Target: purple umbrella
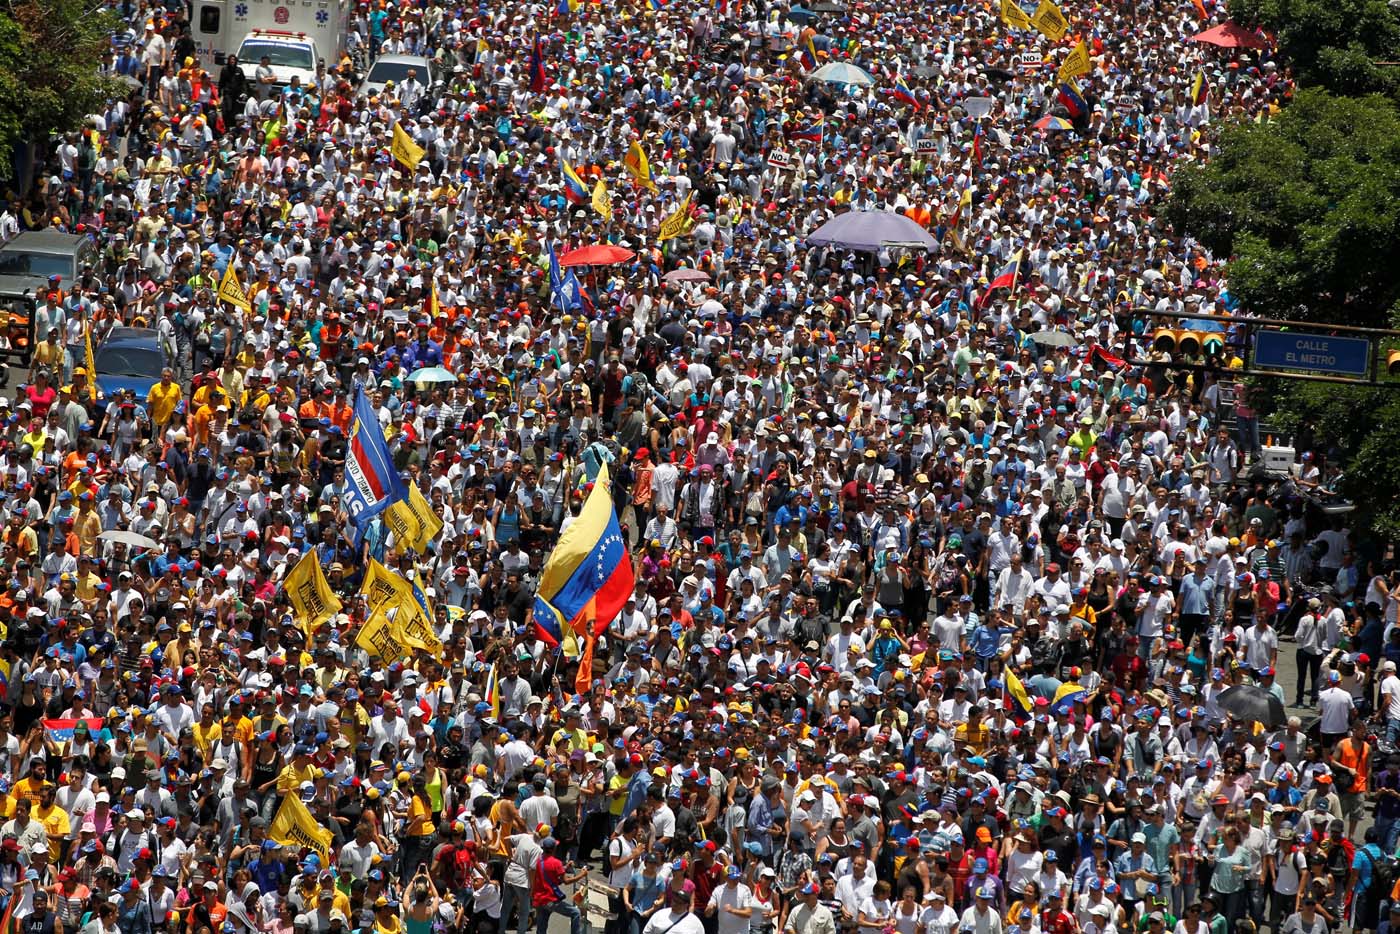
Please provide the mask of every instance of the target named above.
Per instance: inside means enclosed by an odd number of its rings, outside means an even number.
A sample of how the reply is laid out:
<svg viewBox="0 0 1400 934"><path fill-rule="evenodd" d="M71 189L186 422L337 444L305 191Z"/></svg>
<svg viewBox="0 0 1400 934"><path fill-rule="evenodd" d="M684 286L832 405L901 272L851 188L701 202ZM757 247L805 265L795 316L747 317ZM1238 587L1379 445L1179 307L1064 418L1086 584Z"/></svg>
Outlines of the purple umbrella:
<svg viewBox="0 0 1400 934"><path fill-rule="evenodd" d="M851 211L831 219L806 237L807 243L815 245L831 245L859 251L875 251L882 248L897 247L931 249L937 247L937 241L923 228L910 218L902 214L882 211Z"/></svg>

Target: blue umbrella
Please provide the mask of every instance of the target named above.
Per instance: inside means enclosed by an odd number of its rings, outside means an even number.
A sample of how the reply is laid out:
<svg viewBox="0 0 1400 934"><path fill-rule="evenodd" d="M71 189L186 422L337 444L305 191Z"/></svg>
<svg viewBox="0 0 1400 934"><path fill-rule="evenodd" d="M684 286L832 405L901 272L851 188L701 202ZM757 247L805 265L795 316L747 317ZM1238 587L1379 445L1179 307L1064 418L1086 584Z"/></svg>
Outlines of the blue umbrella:
<svg viewBox="0 0 1400 934"><path fill-rule="evenodd" d="M410 382L421 383L456 383L457 376L442 366L431 366L418 369L412 372L408 378Z"/></svg>

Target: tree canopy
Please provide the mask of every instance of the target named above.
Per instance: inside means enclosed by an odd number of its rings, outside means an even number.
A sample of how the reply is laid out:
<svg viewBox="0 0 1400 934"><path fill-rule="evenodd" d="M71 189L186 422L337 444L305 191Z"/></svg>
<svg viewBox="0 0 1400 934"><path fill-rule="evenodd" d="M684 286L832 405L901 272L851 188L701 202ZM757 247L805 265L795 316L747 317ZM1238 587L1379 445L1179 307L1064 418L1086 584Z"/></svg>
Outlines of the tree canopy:
<svg viewBox="0 0 1400 934"><path fill-rule="evenodd" d="M120 84L99 74L99 67L118 21L92 0L20 0L0 9L0 160L7 162L21 139L46 140L50 134L76 129L87 114L101 110L105 99L122 91Z"/></svg>
<svg viewBox="0 0 1400 934"><path fill-rule="evenodd" d="M1338 94L1357 96L1379 91L1400 96L1400 71L1375 63L1400 60L1400 20L1385 0L1229 0L1228 9L1233 20L1250 27L1261 26L1276 37L1280 54L1304 86L1319 87Z"/></svg>
<svg viewBox="0 0 1400 934"><path fill-rule="evenodd" d="M1400 116L1391 100L1379 95L1348 99L1315 89L1299 92L1290 106L1269 122L1238 125L1225 130L1211 162L1178 173L1167 214L1177 229L1193 235L1217 255L1229 255L1229 287L1247 309L1265 315L1387 328L1400 303L1400 265L1393 260L1400 237Z"/></svg>

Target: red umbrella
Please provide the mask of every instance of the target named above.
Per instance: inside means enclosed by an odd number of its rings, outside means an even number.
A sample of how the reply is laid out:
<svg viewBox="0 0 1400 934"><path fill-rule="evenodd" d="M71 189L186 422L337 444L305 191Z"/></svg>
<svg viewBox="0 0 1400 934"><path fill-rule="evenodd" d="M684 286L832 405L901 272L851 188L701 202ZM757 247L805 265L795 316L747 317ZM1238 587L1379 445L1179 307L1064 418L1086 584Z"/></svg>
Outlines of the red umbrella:
<svg viewBox="0 0 1400 934"><path fill-rule="evenodd" d="M609 265L627 262L634 258L636 254L632 251L616 246L604 244L587 246L563 254L558 258L559 266Z"/></svg>
<svg viewBox="0 0 1400 934"><path fill-rule="evenodd" d="M1209 44L1224 48L1241 48L1264 49L1268 43L1256 33L1234 23L1228 21L1191 37L1191 41Z"/></svg>

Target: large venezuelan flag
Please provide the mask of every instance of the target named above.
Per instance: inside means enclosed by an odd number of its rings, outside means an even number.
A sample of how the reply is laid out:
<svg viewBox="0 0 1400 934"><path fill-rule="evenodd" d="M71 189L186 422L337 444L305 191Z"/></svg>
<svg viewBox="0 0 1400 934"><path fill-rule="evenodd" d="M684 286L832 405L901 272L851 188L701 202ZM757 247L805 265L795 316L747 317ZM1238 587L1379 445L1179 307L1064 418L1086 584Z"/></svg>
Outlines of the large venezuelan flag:
<svg viewBox="0 0 1400 934"><path fill-rule="evenodd" d="M571 165L561 157L560 166L566 200L571 204L588 204L591 199L588 189Z"/></svg>
<svg viewBox="0 0 1400 934"><path fill-rule="evenodd" d="M634 587L634 572L611 499L609 477L606 466L599 471L580 514L567 528L549 557L543 570L533 610L534 624L542 640L552 646L562 645L566 625L585 640L602 634L621 610Z"/></svg>

